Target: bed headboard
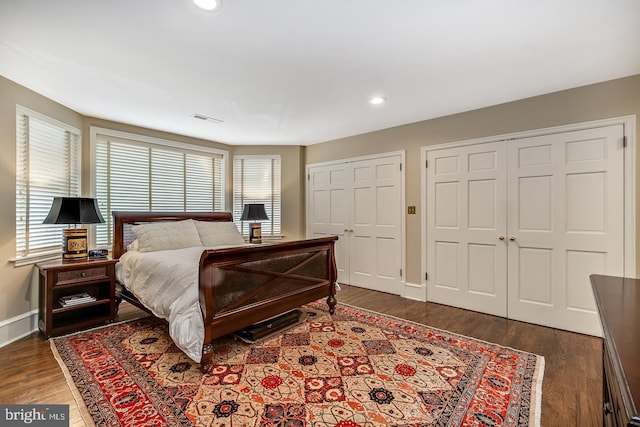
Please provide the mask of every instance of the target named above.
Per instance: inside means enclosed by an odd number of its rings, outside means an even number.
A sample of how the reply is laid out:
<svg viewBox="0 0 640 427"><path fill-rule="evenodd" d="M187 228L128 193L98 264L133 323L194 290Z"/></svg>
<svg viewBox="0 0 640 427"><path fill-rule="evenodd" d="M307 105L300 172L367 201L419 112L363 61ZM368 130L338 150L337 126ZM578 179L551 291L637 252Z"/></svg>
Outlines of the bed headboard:
<svg viewBox="0 0 640 427"><path fill-rule="evenodd" d="M153 222L160 222L179 221L189 219L193 219L201 221L211 221L215 222L226 221L234 221L231 212L149 212L119 211L113 211L112 213L114 228L113 226L114 234L112 256L115 260L127 251L127 246L136 238L131 229L135 225Z"/></svg>

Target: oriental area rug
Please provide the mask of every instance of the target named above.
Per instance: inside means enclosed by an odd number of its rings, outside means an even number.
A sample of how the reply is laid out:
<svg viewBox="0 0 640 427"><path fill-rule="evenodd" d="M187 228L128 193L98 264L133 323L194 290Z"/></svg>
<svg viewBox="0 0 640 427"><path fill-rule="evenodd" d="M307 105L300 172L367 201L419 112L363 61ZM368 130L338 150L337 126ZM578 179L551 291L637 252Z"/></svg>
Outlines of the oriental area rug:
<svg viewBox="0 0 640 427"><path fill-rule="evenodd" d="M78 399L84 402L86 412L97 426L280 426L284 427L321 426L357 427L392 426L539 426L542 379L544 359L538 356L342 304L337 305L335 316L328 315L325 303L316 302L303 307L308 314L304 322L256 344L226 337L215 341L214 365L207 374L201 374L199 367L173 344L167 333L167 324L151 317L52 339L51 347Z"/></svg>

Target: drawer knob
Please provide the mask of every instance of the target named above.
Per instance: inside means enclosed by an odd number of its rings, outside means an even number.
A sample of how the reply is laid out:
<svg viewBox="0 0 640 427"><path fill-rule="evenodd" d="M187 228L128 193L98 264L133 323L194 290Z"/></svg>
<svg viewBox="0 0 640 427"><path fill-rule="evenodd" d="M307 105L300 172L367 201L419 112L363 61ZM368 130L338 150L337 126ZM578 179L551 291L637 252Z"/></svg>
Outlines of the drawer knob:
<svg viewBox="0 0 640 427"><path fill-rule="evenodd" d="M81 272L81 277L86 277L86 272Z"/></svg>

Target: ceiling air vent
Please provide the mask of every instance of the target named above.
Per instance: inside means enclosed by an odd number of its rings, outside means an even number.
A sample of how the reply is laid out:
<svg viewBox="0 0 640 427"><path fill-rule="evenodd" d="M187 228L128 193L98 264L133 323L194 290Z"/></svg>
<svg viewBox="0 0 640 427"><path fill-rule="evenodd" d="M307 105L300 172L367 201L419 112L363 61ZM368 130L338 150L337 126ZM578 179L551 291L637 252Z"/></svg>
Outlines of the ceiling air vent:
<svg viewBox="0 0 640 427"><path fill-rule="evenodd" d="M207 121L217 124L225 122L224 121L220 119L218 119L200 114L195 113L190 116L192 117L200 120Z"/></svg>

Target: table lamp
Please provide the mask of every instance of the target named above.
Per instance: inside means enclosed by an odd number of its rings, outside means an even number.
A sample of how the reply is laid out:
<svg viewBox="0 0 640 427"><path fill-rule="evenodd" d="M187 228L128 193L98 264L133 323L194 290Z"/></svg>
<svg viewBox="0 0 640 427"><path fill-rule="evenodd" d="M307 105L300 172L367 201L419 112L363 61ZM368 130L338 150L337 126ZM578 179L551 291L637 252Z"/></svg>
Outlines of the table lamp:
<svg viewBox="0 0 640 427"><path fill-rule="evenodd" d="M92 198L70 197L54 197L53 203L49 213L43 222L45 224L84 224L103 223L104 221L97 204L97 200ZM62 248L63 256L63 260L75 260L87 258L87 228L69 228L63 230Z"/></svg>
<svg viewBox="0 0 640 427"><path fill-rule="evenodd" d="M242 215L240 219L242 221L255 221L250 223L249 238L249 243L262 243L261 234L261 223L256 221L261 221L269 219L265 211L264 204L245 204Z"/></svg>

